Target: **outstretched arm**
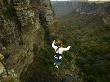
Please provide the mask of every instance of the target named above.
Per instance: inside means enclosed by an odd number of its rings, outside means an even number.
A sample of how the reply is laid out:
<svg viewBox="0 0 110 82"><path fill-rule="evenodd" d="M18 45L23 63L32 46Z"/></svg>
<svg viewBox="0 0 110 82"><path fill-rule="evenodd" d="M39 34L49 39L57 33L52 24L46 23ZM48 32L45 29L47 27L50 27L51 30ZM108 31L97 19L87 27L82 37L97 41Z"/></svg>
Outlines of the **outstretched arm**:
<svg viewBox="0 0 110 82"><path fill-rule="evenodd" d="M66 47L68 48L63 48L63 51L67 51L70 50L71 46Z"/></svg>
<svg viewBox="0 0 110 82"><path fill-rule="evenodd" d="M55 49L57 49L57 46L55 46L55 39L52 44L52 47Z"/></svg>

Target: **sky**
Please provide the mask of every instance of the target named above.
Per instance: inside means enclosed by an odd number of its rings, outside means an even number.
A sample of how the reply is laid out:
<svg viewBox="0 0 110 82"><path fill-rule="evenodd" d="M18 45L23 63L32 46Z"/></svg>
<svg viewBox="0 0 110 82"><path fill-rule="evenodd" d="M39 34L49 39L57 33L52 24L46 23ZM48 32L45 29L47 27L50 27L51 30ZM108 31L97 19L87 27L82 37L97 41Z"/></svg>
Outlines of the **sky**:
<svg viewBox="0 0 110 82"><path fill-rule="evenodd" d="M110 1L110 0L87 0L90 1ZM53 1L73 1L71 0L50 0ZM72 0L75 1L86 1L84 0Z"/></svg>

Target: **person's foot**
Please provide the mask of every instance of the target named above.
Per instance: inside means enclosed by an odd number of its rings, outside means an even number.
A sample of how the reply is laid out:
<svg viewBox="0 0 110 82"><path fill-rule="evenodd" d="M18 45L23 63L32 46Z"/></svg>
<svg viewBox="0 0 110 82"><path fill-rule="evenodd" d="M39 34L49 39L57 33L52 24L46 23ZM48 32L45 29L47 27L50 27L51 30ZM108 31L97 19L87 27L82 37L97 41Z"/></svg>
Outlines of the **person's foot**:
<svg viewBox="0 0 110 82"><path fill-rule="evenodd" d="M58 68L58 65L54 66L57 68Z"/></svg>

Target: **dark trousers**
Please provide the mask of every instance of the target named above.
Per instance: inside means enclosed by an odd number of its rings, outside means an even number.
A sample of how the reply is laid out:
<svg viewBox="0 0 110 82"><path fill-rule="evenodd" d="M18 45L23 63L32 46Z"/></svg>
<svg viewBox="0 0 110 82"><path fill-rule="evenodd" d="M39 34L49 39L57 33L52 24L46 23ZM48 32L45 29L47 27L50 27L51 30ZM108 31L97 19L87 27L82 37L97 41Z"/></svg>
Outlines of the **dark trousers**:
<svg viewBox="0 0 110 82"><path fill-rule="evenodd" d="M63 55L56 53L57 54L53 57L55 57L54 62L56 65L60 65L62 63L62 59L59 59L59 57Z"/></svg>

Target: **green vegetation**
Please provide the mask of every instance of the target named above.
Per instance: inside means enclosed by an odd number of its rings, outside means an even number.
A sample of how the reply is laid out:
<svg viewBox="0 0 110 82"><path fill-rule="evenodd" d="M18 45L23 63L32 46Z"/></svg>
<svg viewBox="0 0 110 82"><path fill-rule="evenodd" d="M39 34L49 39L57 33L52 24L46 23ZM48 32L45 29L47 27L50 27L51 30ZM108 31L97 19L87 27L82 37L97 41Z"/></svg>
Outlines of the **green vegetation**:
<svg viewBox="0 0 110 82"><path fill-rule="evenodd" d="M71 53L65 53L65 57L67 58L64 58L63 62L59 69L55 68L54 63L54 57L55 53L52 47L51 46L53 39L56 36L52 36L46 22L45 21L44 17L43 20L39 20L44 23L41 23L41 27L38 31L37 38L38 38L40 42L39 43L39 45L37 45L38 43L34 44L33 46L34 60L30 65L26 71L25 70L21 73L20 78L21 81L24 82L37 82L35 81L42 82L56 82L57 79L57 82L60 82L61 81L63 76L66 76L63 74L68 73L69 70L71 70L71 64L72 58L69 54Z"/></svg>
<svg viewBox="0 0 110 82"><path fill-rule="evenodd" d="M77 78L77 82L110 82L110 56L110 25L105 25L102 19L103 17L101 16L89 14L90 15L85 14L75 13L74 12L69 14L65 16L59 21L54 23L54 27L49 28L47 24L45 16L47 14L44 12L40 12L39 15L39 20L41 27L36 35L36 42L37 43L33 44L33 49L32 53L34 54L33 61L29 66L26 64L20 76L20 80L23 82L62 82L63 78L65 79L66 74L73 75L75 79L76 78ZM12 40L16 41L20 38L19 45L23 45L22 39L22 33L24 30L18 17L16 12L17 12L13 5L13 3L8 4L8 0L3 0L4 6L2 10L5 21L6 20L12 21L14 26L15 26L14 30L17 39L13 38ZM54 64L53 66L54 60L54 51L51 46L52 41L57 38L63 40L65 45L63 46L65 47L68 45L72 46L70 51L63 54L63 61L61 65L60 64L59 69L55 68ZM15 82L15 81L14 77L9 76L5 78L4 78L3 82ZM7 46L9 44L8 41L10 41L13 36L10 36L10 38L3 39L2 44ZM25 53L23 57L28 59L28 56L32 54L30 52L31 50L27 48L26 48L29 55L25 56ZM9 31L4 30L4 34L5 34ZM25 30L28 30L27 26ZM12 56L13 59L16 56ZM24 46L28 47L29 46L25 45ZM17 51L16 48L15 51ZM11 49L10 47L9 50Z"/></svg>
<svg viewBox="0 0 110 82"><path fill-rule="evenodd" d="M102 17L97 15L91 15L76 13L71 13L61 19L61 22L59 21L55 23L55 27L53 33L55 35L59 38L64 39L62 40L66 41L66 44L68 44L72 46L70 54L75 58L72 60L76 62L72 64L78 70L74 70L77 75L78 73L78 79L83 79L83 82L110 82L110 55L110 27L109 25L105 25L103 21L102 22ZM66 56L65 58L67 58Z"/></svg>

